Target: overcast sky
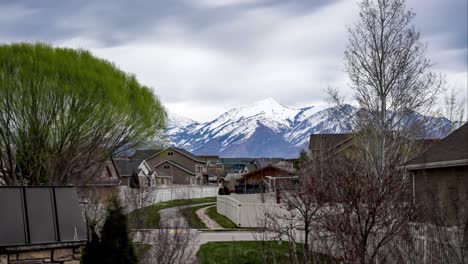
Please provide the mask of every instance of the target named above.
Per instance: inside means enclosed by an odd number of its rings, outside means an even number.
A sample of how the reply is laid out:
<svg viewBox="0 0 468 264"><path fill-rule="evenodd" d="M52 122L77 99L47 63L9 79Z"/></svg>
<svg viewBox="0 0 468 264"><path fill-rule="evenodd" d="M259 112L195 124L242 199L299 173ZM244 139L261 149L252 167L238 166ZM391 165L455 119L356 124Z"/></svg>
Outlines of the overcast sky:
<svg viewBox="0 0 468 264"><path fill-rule="evenodd" d="M343 53L347 42L346 27L356 21L358 12L355 0L299 0L295 1L275 0L150 0L143 1L107 0L46 1L36 0L0 0L0 42L43 41L53 45L87 49L97 56L112 61L124 71L135 74L141 83L151 87L170 111L199 121L207 121L232 108L270 97L287 106L300 107L326 103L324 90L329 86L340 89L344 94L349 93L347 77L343 69ZM467 0L408 0L407 5L416 12L415 27L421 32L423 41L428 43L429 58L435 63L434 70L447 76L448 85L457 89L465 96L467 92L467 38Z"/></svg>

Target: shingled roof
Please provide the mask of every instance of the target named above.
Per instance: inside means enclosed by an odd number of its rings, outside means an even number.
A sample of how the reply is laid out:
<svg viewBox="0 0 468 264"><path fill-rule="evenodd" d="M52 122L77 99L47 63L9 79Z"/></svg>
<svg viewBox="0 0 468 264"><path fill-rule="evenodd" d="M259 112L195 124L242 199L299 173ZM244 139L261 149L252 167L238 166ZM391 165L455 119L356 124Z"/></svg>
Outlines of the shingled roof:
<svg viewBox="0 0 468 264"><path fill-rule="evenodd" d="M408 170L439 167L456 166L468 165L468 123L465 124L450 134L445 138L431 146L427 150L417 157L409 161L406 165Z"/></svg>
<svg viewBox="0 0 468 264"><path fill-rule="evenodd" d="M349 134L313 134L310 136L309 147L310 151L317 150L321 150L326 151L352 137L352 134L347 133Z"/></svg>
<svg viewBox="0 0 468 264"><path fill-rule="evenodd" d="M139 165L144 161L142 160L116 160L115 162L118 172L121 177L128 176L130 176L134 173L132 172L137 172Z"/></svg>
<svg viewBox="0 0 468 264"><path fill-rule="evenodd" d="M162 150L160 149L151 149L147 150L136 150L131 159L138 160L144 160L160 152Z"/></svg>

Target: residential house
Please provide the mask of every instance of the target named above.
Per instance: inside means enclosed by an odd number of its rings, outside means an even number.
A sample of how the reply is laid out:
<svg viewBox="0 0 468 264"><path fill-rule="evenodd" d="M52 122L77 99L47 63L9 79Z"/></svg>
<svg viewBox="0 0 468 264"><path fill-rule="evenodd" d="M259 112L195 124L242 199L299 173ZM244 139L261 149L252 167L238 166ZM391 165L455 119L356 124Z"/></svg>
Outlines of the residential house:
<svg viewBox="0 0 468 264"><path fill-rule="evenodd" d="M326 153L330 153L330 152L335 154L340 152L344 150L353 150L354 146L353 138L353 134L349 133L345 134L311 134L309 142L309 152L312 157L318 157L318 155L322 155Z"/></svg>
<svg viewBox="0 0 468 264"><path fill-rule="evenodd" d="M468 221L468 179L468 123L466 123L445 138L429 147L422 154L411 160L405 165L406 169L412 172L413 178L413 193L414 201L423 207L424 216L422 221L434 221L432 213L437 212L447 219L449 225L458 225L460 220L464 221Z"/></svg>
<svg viewBox="0 0 468 264"><path fill-rule="evenodd" d="M172 184L202 184L208 181L207 168L207 162L199 157L192 154L185 150L173 147L170 147L161 151L146 159L146 162L152 170L156 172L157 175L168 177L172 177Z"/></svg>
<svg viewBox="0 0 468 264"><path fill-rule="evenodd" d="M244 174L241 177L238 181L239 183L235 188L237 192L249 193L256 192L267 189L267 188L271 190L275 188L275 181L281 178L284 179L291 179L295 178L293 170L285 169L272 164L266 166Z"/></svg>
<svg viewBox="0 0 468 264"><path fill-rule="evenodd" d="M169 186L172 182L172 178L167 176L160 176L154 171L150 167L144 160L132 159L131 160L125 159L121 159L115 161L120 180L119 185L129 186L130 187L137 188L141 186L153 187L156 186Z"/></svg>

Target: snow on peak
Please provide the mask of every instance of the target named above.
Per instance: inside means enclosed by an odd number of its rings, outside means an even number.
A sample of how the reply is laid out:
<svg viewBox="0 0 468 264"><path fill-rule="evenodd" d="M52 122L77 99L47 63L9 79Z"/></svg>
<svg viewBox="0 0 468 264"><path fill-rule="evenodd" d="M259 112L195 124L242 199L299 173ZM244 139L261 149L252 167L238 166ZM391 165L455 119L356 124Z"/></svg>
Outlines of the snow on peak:
<svg viewBox="0 0 468 264"><path fill-rule="evenodd" d="M262 118L268 118L283 124L287 124L289 119L291 122L300 110L298 110L286 107L278 103L275 99L271 98L266 99L255 102L252 104L230 110L220 117L224 119L237 119L255 117Z"/></svg>
<svg viewBox="0 0 468 264"><path fill-rule="evenodd" d="M184 127L192 124L199 123L191 119L174 113L170 112L168 114L168 120L169 126L173 126Z"/></svg>

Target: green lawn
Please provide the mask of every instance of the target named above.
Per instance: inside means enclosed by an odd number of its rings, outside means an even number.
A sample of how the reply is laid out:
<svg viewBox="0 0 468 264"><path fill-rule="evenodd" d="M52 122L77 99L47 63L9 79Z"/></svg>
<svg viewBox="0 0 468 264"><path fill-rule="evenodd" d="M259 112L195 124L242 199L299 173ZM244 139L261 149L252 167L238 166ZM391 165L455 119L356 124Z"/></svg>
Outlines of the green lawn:
<svg viewBox="0 0 468 264"><path fill-rule="evenodd" d="M159 210L174 207L185 205L193 204L197 204L211 202L216 202L216 197L208 197L206 198L202 198L182 200L176 200L165 202L159 203L146 207L138 209L132 212L128 215L130 228L148 229L152 229L159 228L160 217Z"/></svg>
<svg viewBox="0 0 468 264"><path fill-rule="evenodd" d="M278 241L269 241L265 242L257 241L232 241L230 242L209 242L202 245L197 253L197 256L201 264L213 264L250 263L248 264L274 263L273 259L276 259L276 263L290 263L289 250L287 242L278 243ZM314 263L328 263L325 257L321 256L319 262L311 262ZM266 258L265 263L263 260L262 248L264 249Z"/></svg>
<svg viewBox="0 0 468 264"><path fill-rule="evenodd" d="M221 227L226 228L238 228L238 226L229 219L223 215L217 213L216 205L212 207L207 209L206 214L212 219L218 223Z"/></svg>
<svg viewBox="0 0 468 264"><path fill-rule="evenodd" d="M202 208L209 207L207 206L212 206L210 205L202 205L200 206L185 208L180 211L187 221L189 226L192 228L196 229L200 229L207 228L205 224L201 221L199 217L197 216L196 211Z"/></svg>

